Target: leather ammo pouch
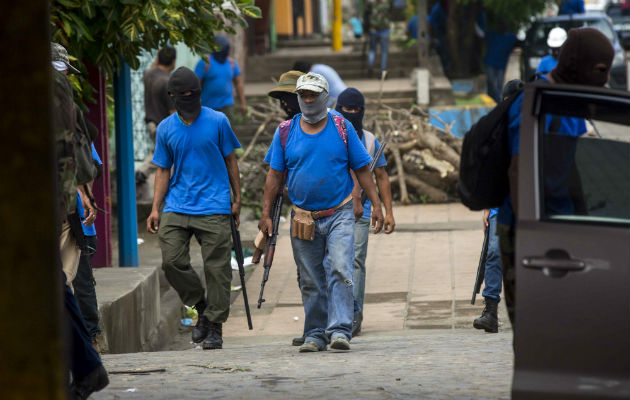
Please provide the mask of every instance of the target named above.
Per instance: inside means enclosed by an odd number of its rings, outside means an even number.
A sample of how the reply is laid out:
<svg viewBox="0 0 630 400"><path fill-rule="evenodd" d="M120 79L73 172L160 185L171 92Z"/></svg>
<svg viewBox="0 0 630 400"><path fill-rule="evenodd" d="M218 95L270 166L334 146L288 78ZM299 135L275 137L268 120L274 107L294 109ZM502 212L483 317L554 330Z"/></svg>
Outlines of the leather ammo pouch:
<svg viewBox="0 0 630 400"><path fill-rule="evenodd" d="M315 227L315 223L311 211L305 210L293 205L294 213L292 221L292 237L296 237L300 239L312 241L314 239Z"/></svg>
<svg viewBox="0 0 630 400"><path fill-rule="evenodd" d="M296 237L300 239L312 241L314 238L315 228L315 224L314 220L333 215L335 211L347 203L353 198L350 195L335 207L329 209L317 211L311 211L305 210L293 205L294 214L292 222L293 222L292 231L292 237Z"/></svg>

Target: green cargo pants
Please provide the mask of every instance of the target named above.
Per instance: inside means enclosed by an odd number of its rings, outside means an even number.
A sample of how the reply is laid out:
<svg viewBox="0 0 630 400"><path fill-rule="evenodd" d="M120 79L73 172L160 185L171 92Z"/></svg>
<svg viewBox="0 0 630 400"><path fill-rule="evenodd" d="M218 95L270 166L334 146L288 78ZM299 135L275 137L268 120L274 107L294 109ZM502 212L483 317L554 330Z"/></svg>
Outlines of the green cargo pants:
<svg viewBox="0 0 630 400"><path fill-rule="evenodd" d="M166 212L161 217L158 233L163 262L162 267L169 283L178 293L183 303L191 306L203 299L204 291L199 275L192 269L190 262L190 240L193 234L200 244L204 266L207 294L207 307L203 314L212 322L221 323L226 321L229 314L232 271L231 266L231 253L232 245L229 215L216 215L200 216Z"/></svg>

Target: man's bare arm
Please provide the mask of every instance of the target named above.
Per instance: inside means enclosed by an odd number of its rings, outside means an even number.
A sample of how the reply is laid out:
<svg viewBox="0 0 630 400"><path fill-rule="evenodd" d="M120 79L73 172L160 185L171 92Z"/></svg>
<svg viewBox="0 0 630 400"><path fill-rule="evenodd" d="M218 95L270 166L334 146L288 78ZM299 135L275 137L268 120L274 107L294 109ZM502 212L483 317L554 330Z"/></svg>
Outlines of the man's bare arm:
<svg viewBox="0 0 630 400"><path fill-rule="evenodd" d="M243 114L245 114L247 110L246 102L245 97L243 79L241 74L233 79L233 83L237 93L237 95L239 99L240 105L240 109Z"/></svg>
<svg viewBox="0 0 630 400"><path fill-rule="evenodd" d="M382 213L381 204L376 191L376 188L372 179L372 174L367 164L359 169L354 170L358 181L364 191L367 195L371 202L373 207L372 216L372 225L375 229L374 232L377 233L382 229L384 217Z"/></svg>
<svg viewBox="0 0 630 400"><path fill-rule="evenodd" d="M263 199L262 215L259 224L259 229L261 232L266 233L271 236L273 232L272 222L270 216L272 206L282 183L283 175L284 173L270 168L267 175Z"/></svg>
<svg viewBox="0 0 630 400"><path fill-rule="evenodd" d="M229 179L233 194L231 214L234 215L236 222L237 229L240 223L241 194L240 177L239 169L235 151L232 151L226 158L225 156L225 161Z"/></svg>
<svg viewBox="0 0 630 400"><path fill-rule="evenodd" d="M157 233L159 224L159 209L163 202L168 189L171 171L170 168L157 167L154 185L154 196L151 214L149 216L147 220L147 230L151 233Z"/></svg>
<svg viewBox="0 0 630 400"><path fill-rule="evenodd" d="M385 208L385 213L384 232L388 234L394 231L395 225L395 221L393 215L391 188L389 178L387 173L384 167L377 167L374 171L376 178L378 188L381 199Z"/></svg>

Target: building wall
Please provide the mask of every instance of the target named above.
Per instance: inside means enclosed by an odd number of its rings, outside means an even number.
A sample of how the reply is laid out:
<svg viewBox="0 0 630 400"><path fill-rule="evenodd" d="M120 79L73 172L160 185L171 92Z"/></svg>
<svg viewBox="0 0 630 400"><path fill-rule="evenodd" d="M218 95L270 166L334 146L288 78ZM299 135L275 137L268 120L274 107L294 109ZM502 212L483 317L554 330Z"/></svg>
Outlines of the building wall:
<svg viewBox="0 0 630 400"><path fill-rule="evenodd" d="M293 37L293 13L292 0L275 0L275 14L276 32L279 38L280 37L288 38ZM304 0L304 19L298 17L298 34L307 36L313 34L313 0Z"/></svg>

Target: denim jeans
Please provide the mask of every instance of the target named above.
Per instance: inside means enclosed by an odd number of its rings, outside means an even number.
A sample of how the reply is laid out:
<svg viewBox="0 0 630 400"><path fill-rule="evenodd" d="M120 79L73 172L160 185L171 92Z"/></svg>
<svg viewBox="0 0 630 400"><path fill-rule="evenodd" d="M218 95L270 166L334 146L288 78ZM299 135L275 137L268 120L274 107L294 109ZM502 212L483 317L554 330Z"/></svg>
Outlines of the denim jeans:
<svg viewBox="0 0 630 400"><path fill-rule="evenodd" d="M95 280L93 274L91 263L91 259L97 250L97 236L85 236L86 243L92 252L82 252L80 258L79 264L76 276L73 283L76 298L78 303L91 339L93 340L101 332L99 326L99 321L98 304L95 289Z"/></svg>
<svg viewBox="0 0 630 400"><path fill-rule="evenodd" d="M372 68L374 64L377 43L380 47L380 54L381 58L380 71L387 70L388 52L389 44L389 37L390 33L388 29L384 31L376 32L370 32L369 36L370 40L370 47L368 55L368 67Z"/></svg>
<svg viewBox="0 0 630 400"><path fill-rule="evenodd" d="M353 285L352 278L354 254L354 217L352 201L336 210L333 215L315 220L315 235L312 241L291 237L293 255L300 274L300 283L305 315L304 329L306 341L315 342L320 349L324 349L331 340L337 337L344 337L350 341L353 318Z"/></svg>
<svg viewBox="0 0 630 400"><path fill-rule="evenodd" d="M503 83L504 79L505 69L496 68L486 64L487 86L487 93L497 104L501 102L502 98Z"/></svg>
<svg viewBox="0 0 630 400"><path fill-rule="evenodd" d="M490 298L496 301L500 301L500 297L502 285L502 278L501 257L499 245L499 240L496 232L497 222L497 214L489 218L489 240L488 249L485 267L484 288L482 294L484 298Z"/></svg>
<svg viewBox="0 0 630 400"><path fill-rule="evenodd" d="M355 223L354 236L354 272L353 276L354 286L354 314L362 312L365 292L366 267L365 264L366 260L370 225L370 219L366 218L361 218Z"/></svg>

